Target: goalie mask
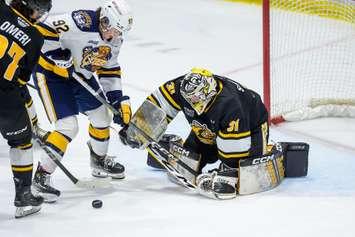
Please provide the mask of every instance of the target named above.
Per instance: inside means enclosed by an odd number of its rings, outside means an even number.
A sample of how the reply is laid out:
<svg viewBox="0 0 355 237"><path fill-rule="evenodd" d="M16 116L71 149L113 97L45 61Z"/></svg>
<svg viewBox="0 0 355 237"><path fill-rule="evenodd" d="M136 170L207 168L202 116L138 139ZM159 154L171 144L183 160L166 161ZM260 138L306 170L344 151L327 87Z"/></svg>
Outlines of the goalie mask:
<svg viewBox="0 0 355 237"><path fill-rule="evenodd" d="M116 46L120 44L123 36L131 29L133 22L133 17L130 9L127 3L123 0L108 0L101 6L100 15L100 30L103 37L105 41L106 41L112 45Z"/></svg>
<svg viewBox="0 0 355 237"><path fill-rule="evenodd" d="M180 90L181 94L185 100L189 103L198 115L201 115L204 111L208 104L216 94L216 89L217 85L216 81L213 77L213 74L209 71L205 69L193 68L189 73L185 75L184 79L181 81Z"/></svg>

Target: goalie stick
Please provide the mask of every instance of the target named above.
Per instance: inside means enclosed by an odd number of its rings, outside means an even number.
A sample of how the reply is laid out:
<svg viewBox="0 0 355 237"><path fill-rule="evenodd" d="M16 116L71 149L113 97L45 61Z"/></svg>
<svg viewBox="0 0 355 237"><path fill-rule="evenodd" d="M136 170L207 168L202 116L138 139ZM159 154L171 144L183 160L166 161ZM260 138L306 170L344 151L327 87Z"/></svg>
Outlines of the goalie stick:
<svg viewBox="0 0 355 237"><path fill-rule="evenodd" d="M154 158L172 175L185 187L189 189L194 190L196 189L196 185L192 183L187 179L174 167L168 162L168 157L174 160L178 159L176 157L154 140L138 127L134 124L130 122L129 126L133 126L139 133L147 139L150 143L148 147L154 154Z"/></svg>
<svg viewBox="0 0 355 237"><path fill-rule="evenodd" d="M165 167L167 171L177 179L183 186L192 190L196 190L196 186L188 180L177 170L170 164L167 162L167 157L173 158L171 159L176 159L176 157L160 145L134 124L130 123L129 125L134 127L139 133L147 139L150 143L148 146L151 150L156 156L162 159L156 159L161 165ZM112 106L102 97L101 97L99 93L94 90L86 83L82 80L80 76L73 72L74 79L79 83L91 94L99 101L111 111L111 112L116 115L121 113L117 110Z"/></svg>

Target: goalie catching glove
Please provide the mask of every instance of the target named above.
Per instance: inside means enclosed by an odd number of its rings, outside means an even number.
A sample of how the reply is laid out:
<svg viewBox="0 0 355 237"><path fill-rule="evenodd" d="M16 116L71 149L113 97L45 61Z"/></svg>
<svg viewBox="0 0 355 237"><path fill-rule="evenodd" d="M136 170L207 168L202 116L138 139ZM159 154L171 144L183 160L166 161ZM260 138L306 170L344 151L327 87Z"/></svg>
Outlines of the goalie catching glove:
<svg viewBox="0 0 355 237"><path fill-rule="evenodd" d="M237 193L238 170L235 168L231 168L226 165L222 163L217 170L214 170L208 173L203 173L197 176L196 183L198 192L202 195L211 198L224 200L228 199L232 199L236 197Z"/></svg>
<svg viewBox="0 0 355 237"><path fill-rule="evenodd" d="M126 125L130 122L132 113L129 98L129 96L122 96L122 92L120 91L111 91L106 93L106 95L111 105L119 111L119 115L114 115L113 120L116 124L118 124L122 126Z"/></svg>

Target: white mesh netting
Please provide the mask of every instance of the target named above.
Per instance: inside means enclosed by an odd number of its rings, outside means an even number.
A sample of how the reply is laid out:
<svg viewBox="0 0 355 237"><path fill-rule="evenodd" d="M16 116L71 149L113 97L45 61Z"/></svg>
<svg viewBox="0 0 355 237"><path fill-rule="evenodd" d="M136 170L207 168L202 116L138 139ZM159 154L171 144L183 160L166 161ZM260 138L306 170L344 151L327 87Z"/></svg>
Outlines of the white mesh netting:
<svg viewBox="0 0 355 237"><path fill-rule="evenodd" d="M290 120L302 119L313 118L319 115L308 114L315 106L313 102L319 101L323 108L328 104L332 105L331 111L318 113L321 116L349 116L349 114L334 113L334 105L339 105L341 109L347 108L354 109L355 103L355 0L269 0L270 4L270 57L271 117L283 116L287 120L287 113L292 112Z"/></svg>

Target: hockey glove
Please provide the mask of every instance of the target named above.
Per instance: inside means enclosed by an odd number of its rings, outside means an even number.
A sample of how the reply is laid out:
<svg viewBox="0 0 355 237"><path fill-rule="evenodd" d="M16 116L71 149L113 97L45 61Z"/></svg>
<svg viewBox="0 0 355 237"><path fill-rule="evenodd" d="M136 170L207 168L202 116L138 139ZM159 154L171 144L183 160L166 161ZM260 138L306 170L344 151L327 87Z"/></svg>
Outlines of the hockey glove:
<svg viewBox="0 0 355 237"><path fill-rule="evenodd" d="M124 145L127 145L131 147L132 148L137 148L137 149L141 147L142 145L141 143L131 138L127 135L127 132L128 126L124 126L119 132L119 136L121 141Z"/></svg>
<svg viewBox="0 0 355 237"><path fill-rule="evenodd" d="M67 71L68 75L68 77L69 79L74 71L73 57L72 56L70 50L66 49L63 50L59 49L60 50L56 50L48 52L45 55L51 60L52 60L55 65L56 65L57 69L54 69L54 73L57 70L63 71Z"/></svg>
<svg viewBox="0 0 355 237"><path fill-rule="evenodd" d="M130 105L129 96L122 96L122 92L120 91L111 91L106 94L106 95L111 105L119 111L119 115L114 115L113 121L117 124L122 125L120 126L126 125L130 122L132 113Z"/></svg>

